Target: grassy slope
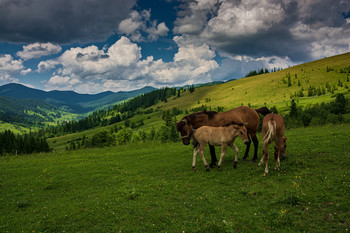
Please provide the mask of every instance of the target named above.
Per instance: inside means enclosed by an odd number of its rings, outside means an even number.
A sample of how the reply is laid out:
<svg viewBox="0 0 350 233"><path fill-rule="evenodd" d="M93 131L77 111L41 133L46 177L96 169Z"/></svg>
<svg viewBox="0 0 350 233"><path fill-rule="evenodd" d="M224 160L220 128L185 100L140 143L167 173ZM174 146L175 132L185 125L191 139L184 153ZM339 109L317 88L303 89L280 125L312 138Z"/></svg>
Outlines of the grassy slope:
<svg viewBox="0 0 350 233"><path fill-rule="evenodd" d="M286 132L288 137L287 160L281 163L281 172L274 171L271 160L269 177L263 177L264 169L249 162L239 162L236 171L232 167L234 158L233 151L229 150L223 164L223 171L206 172L202 163L198 158L199 173L191 170L192 148L181 143L128 145L113 148L81 150L73 152L0 157L0 232L158 232L235 232L240 231L277 232L317 232L344 231L349 228L350 203L349 199L350 185L349 159L350 149L348 133L350 129L350 124L342 125L293 129ZM240 139L236 141L242 158L244 147ZM204 155L210 155L207 150Z"/></svg>
<svg viewBox="0 0 350 233"><path fill-rule="evenodd" d="M248 105L249 102L253 107L260 107L266 105L269 107L276 106L280 111L287 110L290 103L290 96L301 89L297 84L299 79L305 91L311 85L315 87L321 86L325 86L326 82L332 86L337 86L339 79L350 86L350 82L346 82L347 74L333 71L327 73L327 67L337 69L348 67L350 64L350 53L340 55L296 66L277 72L256 76L241 79L222 84L197 88L193 93L187 92L182 93L180 98L170 97L167 103L162 102L152 107L155 111L150 114L144 114L133 117L131 121L136 122L143 119L145 125L141 128L148 130L152 127L158 128L163 122L161 118L163 110L170 110L174 107L184 110L206 105L214 110L219 106L223 106L227 110L242 105ZM84 132L47 140L51 146L56 150L64 150L66 142L74 138L78 138L85 134L87 136L91 135L105 128L99 128ZM297 103L304 106L310 104L322 102L328 102L335 99L329 93L323 96L319 96L298 98ZM283 79L287 80L286 75L288 72L291 76L292 86L287 87L287 84L283 83ZM343 87L338 90L349 96L348 90ZM183 116L177 116L179 120ZM210 98L209 102L205 101ZM295 78L295 73L298 78ZM122 125L122 122L117 125Z"/></svg>
<svg viewBox="0 0 350 233"><path fill-rule="evenodd" d="M164 108L169 108L176 107L182 109L188 109L197 107L203 104L211 106L215 109L218 106L224 106L227 110L242 105L248 105L248 103L254 106L262 106L266 103L268 107L276 105L279 109L285 107L290 101L290 96L301 89L297 84L299 79L305 91L311 85L315 87L325 85L327 81L331 86L337 85L339 79L345 84L347 75L334 72L327 72L327 66L337 69L350 66L350 53L345 54L308 63L296 66L276 72L262 75L245 78L218 85L200 88L196 89L192 94L188 93L179 98L164 105ZM304 98L299 99L300 104L305 104L328 100L332 97L329 95L320 97ZM288 72L291 76L292 86L288 87L283 83L283 79L287 80L286 75ZM204 101L210 97L210 102ZM297 79L294 77L297 73ZM339 91L346 91L344 89ZM198 105L198 99L200 103Z"/></svg>

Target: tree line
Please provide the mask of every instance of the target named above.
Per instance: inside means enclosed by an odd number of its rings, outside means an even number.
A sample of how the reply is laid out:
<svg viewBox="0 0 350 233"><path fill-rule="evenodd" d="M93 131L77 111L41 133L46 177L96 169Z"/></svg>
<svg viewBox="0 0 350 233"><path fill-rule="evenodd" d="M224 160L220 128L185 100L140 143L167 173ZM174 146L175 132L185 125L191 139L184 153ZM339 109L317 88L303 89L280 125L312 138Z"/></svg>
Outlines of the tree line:
<svg viewBox="0 0 350 233"><path fill-rule="evenodd" d="M172 96L178 95L176 88L165 87L151 92L140 95L124 102L120 104L115 105L107 110L101 110L95 111L88 116L82 119L75 121L66 122L57 126L49 127L45 129L39 130L39 134L48 137L53 137L62 135L70 133L80 132L97 127L101 127L114 124L119 122L124 121L132 117L137 114L144 113L140 109L144 109L149 107L155 104L160 101L165 102Z"/></svg>
<svg viewBox="0 0 350 233"><path fill-rule="evenodd" d="M7 130L1 133L0 134L0 155L13 154L26 154L44 152L50 152L51 150L45 138L41 137L40 137L36 134L32 133L21 135L17 134L16 136L11 130Z"/></svg>

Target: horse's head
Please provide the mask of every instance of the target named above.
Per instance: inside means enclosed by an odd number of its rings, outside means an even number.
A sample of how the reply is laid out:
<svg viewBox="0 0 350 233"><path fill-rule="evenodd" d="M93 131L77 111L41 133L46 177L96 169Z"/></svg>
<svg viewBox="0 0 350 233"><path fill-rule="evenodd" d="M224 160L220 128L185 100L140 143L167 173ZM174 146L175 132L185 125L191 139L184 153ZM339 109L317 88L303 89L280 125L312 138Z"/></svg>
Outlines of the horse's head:
<svg viewBox="0 0 350 233"><path fill-rule="evenodd" d="M287 143L286 145L287 138L285 137L284 136L280 145L280 159L282 159L282 160L286 158L286 151Z"/></svg>
<svg viewBox="0 0 350 233"><path fill-rule="evenodd" d="M177 122L176 123L176 128L178 132L180 132L182 139L184 145L189 145L190 143L190 139L193 132L192 126L188 121L187 119L182 119L181 121Z"/></svg>
<svg viewBox="0 0 350 233"><path fill-rule="evenodd" d="M237 131L238 136L242 139L245 144L247 144L249 141L249 139L247 131L245 124L233 124L233 126Z"/></svg>

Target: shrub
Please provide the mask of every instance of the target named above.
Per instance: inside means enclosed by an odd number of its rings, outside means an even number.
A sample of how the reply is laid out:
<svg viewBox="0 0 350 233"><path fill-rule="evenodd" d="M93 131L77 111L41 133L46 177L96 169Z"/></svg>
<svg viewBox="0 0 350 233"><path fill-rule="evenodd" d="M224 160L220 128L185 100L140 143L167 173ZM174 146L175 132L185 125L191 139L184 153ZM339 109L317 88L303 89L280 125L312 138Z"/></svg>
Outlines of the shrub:
<svg viewBox="0 0 350 233"><path fill-rule="evenodd" d="M116 139L116 143L119 145L128 143L129 142L130 142L133 132L131 128L125 127L121 127L123 128L119 130L115 135Z"/></svg>
<svg viewBox="0 0 350 233"><path fill-rule="evenodd" d="M108 132L109 131L104 130L104 131L99 132L93 135L91 141L91 146L94 147L101 147L110 146L115 144L115 140L113 135Z"/></svg>

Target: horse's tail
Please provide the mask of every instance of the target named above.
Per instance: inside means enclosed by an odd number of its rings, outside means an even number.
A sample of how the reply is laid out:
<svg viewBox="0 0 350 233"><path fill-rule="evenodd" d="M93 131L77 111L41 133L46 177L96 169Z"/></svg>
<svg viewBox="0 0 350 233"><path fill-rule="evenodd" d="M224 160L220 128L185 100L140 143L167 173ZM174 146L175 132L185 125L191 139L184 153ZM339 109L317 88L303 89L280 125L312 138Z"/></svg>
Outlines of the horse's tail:
<svg viewBox="0 0 350 233"><path fill-rule="evenodd" d="M262 107L254 110L256 111L256 112L264 116L270 113L273 113L266 107Z"/></svg>
<svg viewBox="0 0 350 233"><path fill-rule="evenodd" d="M270 143L275 136L276 134L276 121L272 119L268 121L267 127L267 131L263 139L263 145L266 145Z"/></svg>

